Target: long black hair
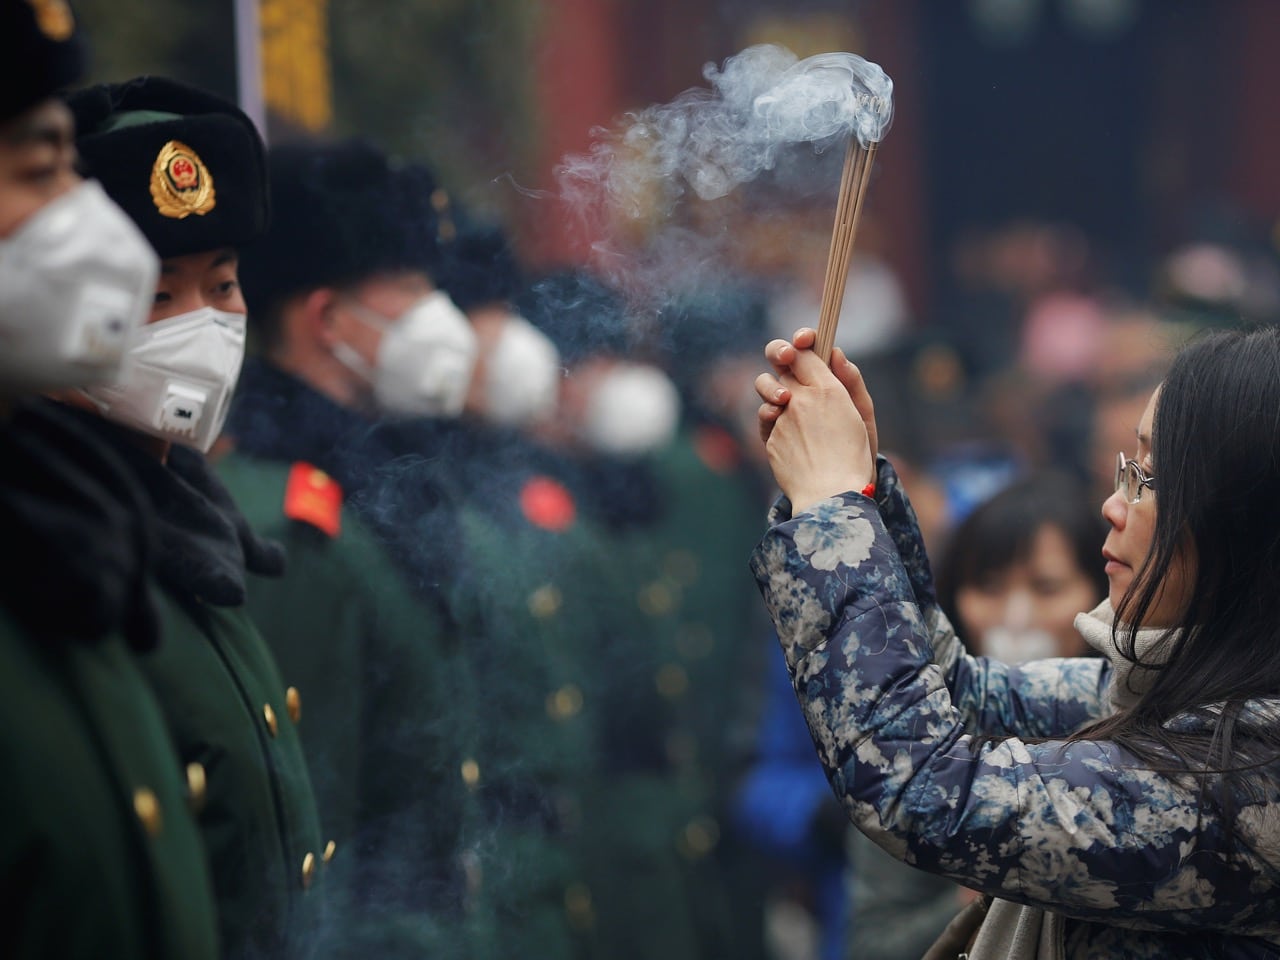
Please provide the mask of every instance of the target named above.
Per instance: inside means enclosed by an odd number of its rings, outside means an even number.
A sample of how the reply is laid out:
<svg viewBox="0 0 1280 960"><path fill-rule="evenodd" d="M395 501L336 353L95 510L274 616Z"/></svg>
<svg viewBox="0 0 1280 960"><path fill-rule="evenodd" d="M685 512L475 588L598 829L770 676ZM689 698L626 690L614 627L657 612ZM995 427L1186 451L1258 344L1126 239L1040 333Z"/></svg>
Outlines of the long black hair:
<svg viewBox="0 0 1280 960"><path fill-rule="evenodd" d="M971 512L953 531L937 572L937 599L961 641L972 651L975 638L969 636L957 609L956 597L961 588L975 584L1029 558L1039 531L1048 525L1061 531L1067 540L1075 566L1089 579L1096 599L1106 596L1107 582L1099 554L1107 531L1095 503L1090 501L1078 481L1058 472L1035 473L1012 483Z"/></svg>
<svg viewBox="0 0 1280 960"><path fill-rule="evenodd" d="M1253 794L1250 771L1280 758L1280 723L1240 723L1244 703L1253 698L1280 698L1280 327L1216 332L1195 340L1179 353L1161 388L1153 421L1151 444L1157 506L1153 546L1117 611L1115 634L1120 654L1136 663L1136 631L1172 570L1184 563L1194 570L1184 608L1165 634L1170 656L1133 707L1080 731L1075 738L1113 740L1156 769L1200 774L1203 789L1214 779L1223 790L1221 798L1228 813L1234 809L1232 783ZM1179 714L1200 717L1200 732L1165 723Z"/></svg>

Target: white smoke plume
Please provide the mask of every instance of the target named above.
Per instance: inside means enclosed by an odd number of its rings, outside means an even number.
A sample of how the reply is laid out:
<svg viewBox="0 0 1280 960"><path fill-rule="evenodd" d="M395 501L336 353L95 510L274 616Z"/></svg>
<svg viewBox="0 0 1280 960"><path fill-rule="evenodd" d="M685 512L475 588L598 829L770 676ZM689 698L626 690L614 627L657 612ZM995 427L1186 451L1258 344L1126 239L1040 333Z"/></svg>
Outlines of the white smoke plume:
<svg viewBox="0 0 1280 960"><path fill-rule="evenodd" d="M561 195L594 249L597 263L618 284L634 293L658 283L688 287L679 277L696 282L694 271L717 260L717 248L727 239L704 236L680 214L681 201L717 201L783 163L788 169L778 171L788 182L829 178L829 166L814 159L835 146L840 157L847 137L856 136L863 145L882 140L893 116L893 83L879 66L851 53L825 53L802 60L782 46L758 44L718 65L708 63L702 72L710 86L687 90L668 103L626 114L610 128L596 129L594 145L584 154L567 157L556 170ZM655 257L676 274L657 278L641 263ZM659 250L669 237L682 252L677 264ZM647 253L636 261L636 236L643 236ZM794 170L808 155L808 170ZM797 154L796 145L812 147Z"/></svg>
<svg viewBox="0 0 1280 960"><path fill-rule="evenodd" d="M566 195L583 203L611 197L625 209L628 203L650 195L655 184L663 185L668 204L677 200L688 186L703 200L716 200L775 166L782 147L808 142L821 152L837 138L855 134L863 145L882 140L892 120L892 81L879 66L851 53L824 53L800 61L787 48L758 44L728 59L721 68L708 63L703 72L711 87L687 90L670 102L625 115L618 129L597 131L598 140L587 154L566 158L557 172Z"/></svg>

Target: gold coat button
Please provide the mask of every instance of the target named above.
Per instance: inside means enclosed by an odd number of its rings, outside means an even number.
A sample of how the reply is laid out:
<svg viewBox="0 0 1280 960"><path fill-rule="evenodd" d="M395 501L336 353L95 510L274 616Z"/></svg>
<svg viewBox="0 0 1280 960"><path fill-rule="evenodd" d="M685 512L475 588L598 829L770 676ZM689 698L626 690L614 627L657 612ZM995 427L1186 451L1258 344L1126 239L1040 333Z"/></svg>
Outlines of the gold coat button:
<svg viewBox="0 0 1280 960"><path fill-rule="evenodd" d="M555 616L559 611L563 602L563 597L559 588L553 583L548 583L537 588L528 597L528 607L532 615L539 620L544 620Z"/></svg>
<svg viewBox="0 0 1280 960"><path fill-rule="evenodd" d="M577 930L584 931L591 929L594 923L594 908L589 888L581 882L573 882L566 887L564 897L564 906L571 926Z"/></svg>
<svg viewBox="0 0 1280 960"><path fill-rule="evenodd" d="M672 582L664 580L657 580L644 585L637 593L637 602L639 607L645 614L655 617L667 615L674 609L679 601L679 586Z"/></svg>
<svg viewBox="0 0 1280 960"><path fill-rule="evenodd" d="M202 809L207 791L207 783L206 772L203 766L197 762L191 762L186 767L186 773L188 792L187 798L190 809L197 814Z"/></svg>
<svg viewBox="0 0 1280 960"><path fill-rule="evenodd" d="M574 684L570 683L565 685L546 697L546 710L549 716L558 721L565 721L577 715L583 706L583 696L581 690Z"/></svg>
<svg viewBox="0 0 1280 960"><path fill-rule="evenodd" d="M336 852L336 844L334 840L329 840L326 845L322 855L322 859L325 864L331 862Z"/></svg>
<svg viewBox="0 0 1280 960"><path fill-rule="evenodd" d="M677 839L676 846L681 855L691 861L700 859L710 852L718 844L720 837L720 829L718 823L713 817L703 816L690 821L685 827Z"/></svg>
<svg viewBox="0 0 1280 960"><path fill-rule="evenodd" d="M161 811L158 799L153 791L145 787L140 787L134 791L133 802L135 813L148 835L152 837L158 836L161 831L163 824Z"/></svg>
<svg viewBox="0 0 1280 960"><path fill-rule="evenodd" d="M316 864L316 859L314 853L308 852L303 859L301 870L301 882L304 890L309 889L314 876Z"/></svg>
<svg viewBox="0 0 1280 960"><path fill-rule="evenodd" d="M264 705L263 710L263 717L270 735L275 738L278 732L278 722L275 712L269 703Z"/></svg>
<svg viewBox="0 0 1280 960"><path fill-rule="evenodd" d="M687 672L678 664L668 663L661 666L657 672L654 681L659 694L666 699L675 699L684 695L688 689L689 681Z"/></svg>
<svg viewBox="0 0 1280 960"><path fill-rule="evenodd" d="M480 768L478 764L474 759L468 758L462 763L460 768L461 776L464 782L469 789L475 789L479 783L480 777Z"/></svg>
<svg viewBox="0 0 1280 960"><path fill-rule="evenodd" d="M290 686L286 692L286 706L290 717L294 724L300 723L302 707L300 693L296 687Z"/></svg>

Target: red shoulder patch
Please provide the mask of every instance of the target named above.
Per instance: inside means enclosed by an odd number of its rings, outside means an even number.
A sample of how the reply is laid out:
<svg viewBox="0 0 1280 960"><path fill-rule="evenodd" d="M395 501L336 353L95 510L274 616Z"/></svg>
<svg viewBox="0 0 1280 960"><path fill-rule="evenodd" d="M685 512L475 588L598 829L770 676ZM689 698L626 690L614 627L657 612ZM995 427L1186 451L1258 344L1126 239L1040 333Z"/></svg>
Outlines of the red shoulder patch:
<svg viewBox="0 0 1280 960"><path fill-rule="evenodd" d="M701 461L708 469L721 474L731 473L739 467L742 459L742 451L736 439L726 430L718 426L704 425L697 430L693 439L694 450Z"/></svg>
<svg viewBox="0 0 1280 960"><path fill-rule="evenodd" d="M301 461L294 463L290 471L286 487L283 510L286 517L314 526L332 538L337 538L341 528L341 510L343 495L340 485L326 473L308 463Z"/></svg>
<svg viewBox="0 0 1280 960"><path fill-rule="evenodd" d="M571 527L576 518L576 505L570 492L564 485L547 476L539 475L528 479L520 493L520 504L525 517L534 525L553 532L562 532Z"/></svg>

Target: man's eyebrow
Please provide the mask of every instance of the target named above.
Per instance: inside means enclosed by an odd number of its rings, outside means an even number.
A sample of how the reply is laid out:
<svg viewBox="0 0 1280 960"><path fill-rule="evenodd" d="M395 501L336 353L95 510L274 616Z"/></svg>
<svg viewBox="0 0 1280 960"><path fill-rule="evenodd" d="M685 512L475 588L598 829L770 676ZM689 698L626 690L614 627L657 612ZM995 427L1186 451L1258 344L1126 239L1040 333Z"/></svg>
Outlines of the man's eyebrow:
<svg viewBox="0 0 1280 960"><path fill-rule="evenodd" d="M211 268L216 268L230 264L234 264L238 262L238 255L236 251L232 250L227 250L220 254L211 264Z"/></svg>

